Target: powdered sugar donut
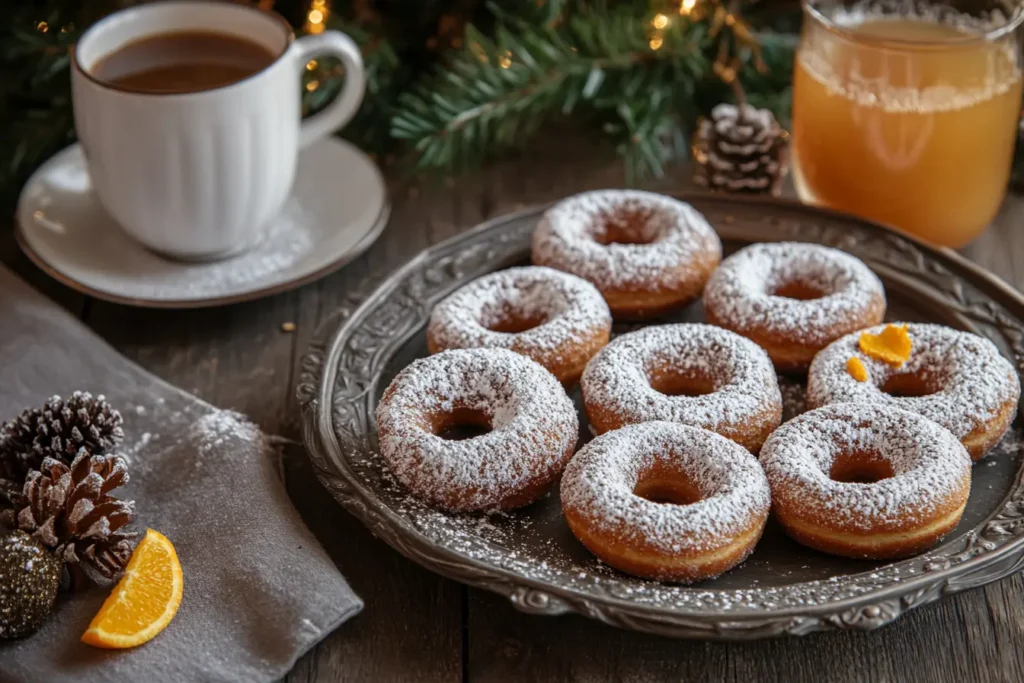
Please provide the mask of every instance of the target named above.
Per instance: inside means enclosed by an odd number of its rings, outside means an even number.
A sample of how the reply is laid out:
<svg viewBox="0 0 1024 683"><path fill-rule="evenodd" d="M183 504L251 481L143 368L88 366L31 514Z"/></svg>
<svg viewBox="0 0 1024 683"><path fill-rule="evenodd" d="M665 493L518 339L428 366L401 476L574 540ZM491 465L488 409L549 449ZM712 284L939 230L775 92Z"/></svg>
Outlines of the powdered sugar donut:
<svg viewBox="0 0 1024 683"><path fill-rule="evenodd" d="M943 426L959 438L975 460L980 459L997 443L1012 423L1020 393L1020 382L1014 368L999 352L994 344L980 336L939 325L922 323L905 323L911 346L910 357L897 368L863 352L860 347L860 333L850 334L828 346L815 358L808 375L808 404L812 408L838 402L868 402L915 412ZM868 373L866 381L857 381L846 369L850 357L859 359ZM862 331L868 334L880 334L885 325Z"/></svg>
<svg viewBox="0 0 1024 683"><path fill-rule="evenodd" d="M781 397L775 372L765 351L751 341L724 329L701 324L678 324L648 327L616 338L592 359L582 376L581 384L585 407L591 426L599 433L617 429L626 424L663 420L700 427L716 432L755 452L780 422L782 410Z"/></svg>
<svg viewBox="0 0 1024 683"><path fill-rule="evenodd" d="M376 412L381 454L392 474L415 495L436 506L455 511L516 508L534 501L559 475L572 454L578 437L578 419L574 406L554 376L529 358L504 349L451 350L415 361L396 376L383 395ZM459 441L443 439L442 434L448 427L474 425L489 430L480 436Z"/></svg>
<svg viewBox="0 0 1024 683"><path fill-rule="evenodd" d="M782 242L753 244L726 258L711 278L704 293L704 304L707 321L752 339L766 350L778 369L785 371L805 371L818 351L843 335L881 322L887 306L882 282L863 262L845 252L813 244Z"/></svg>
<svg viewBox="0 0 1024 683"><path fill-rule="evenodd" d="M756 459L737 444L709 431L669 422L651 422L627 426L594 439L572 459L561 482L562 511L575 537L604 562L628 573L647 578L688 583L719 575L746 559L759 540L771 505L768 483Z"/></svg>
<svg viewBox="0 0 1024 683"><path fill-rule="evenodd" d="M535 266L509 269L483 276L458 289L435 307L427 327L427 345L431 354L448 349L483 347L509 349L537 361L563 382L576 381L590 358L608 342L611 326L611 316L607 305L596 288L583 279L548 268Z"/></svg>
<svg viewBox="0 0 1024 683"><path fill-rule="evenodd" d="M580 194L564 200L546 212L533 235L532 259L535 264L549 266L581 277L596 285L616 318L643 318L664 312L696 298L721 258L721 241L702 215L690 205L663 195L631 190L605 190Z"/></svg>
<svg viewBox="0 0 1024 683"><path fill-rule="evenodd" d="M808 412L781 426L765 443L760 458L770 485L775 515L793 538L806 545L832 554L863 558L891 558L912 555L925 550L957 525L967 502L971 478L971 461L965 449L952 433L924 417L883 404L851 403L827 406Z"/></svg>

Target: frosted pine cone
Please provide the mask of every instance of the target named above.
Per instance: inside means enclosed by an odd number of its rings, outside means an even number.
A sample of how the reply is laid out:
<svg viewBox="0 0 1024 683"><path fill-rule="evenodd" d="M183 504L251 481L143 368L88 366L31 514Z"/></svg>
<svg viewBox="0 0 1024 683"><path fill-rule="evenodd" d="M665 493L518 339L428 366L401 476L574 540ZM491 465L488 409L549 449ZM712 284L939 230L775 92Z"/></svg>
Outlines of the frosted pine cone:
<svg viewBox="0 0 1024 683"><path fill-rule="evenodd" d="M694 182L713 190L746 193L769 193L774 196L780 195L782 182L788 170L788 135L768 109L758 109L748 105L719 104L712 110L710 119L702 119L695 134L692 150L695 164Z"/></svg>
<svg viewBox="0 0 1024 683"><path fill-rule="evenodd" d="M65 562L75 584L83 577L95 583L107 584L115 580L123 571L132 553L131 541L137 534L123 530L134 520L134 502L118 500L109 493L129 481L125 459L115 455L93 455L82 448L70 466L49 457L45 458L39 470L29 471L22 492L14 497L14 509L4 511L5 522L32 535Z"/></svg>

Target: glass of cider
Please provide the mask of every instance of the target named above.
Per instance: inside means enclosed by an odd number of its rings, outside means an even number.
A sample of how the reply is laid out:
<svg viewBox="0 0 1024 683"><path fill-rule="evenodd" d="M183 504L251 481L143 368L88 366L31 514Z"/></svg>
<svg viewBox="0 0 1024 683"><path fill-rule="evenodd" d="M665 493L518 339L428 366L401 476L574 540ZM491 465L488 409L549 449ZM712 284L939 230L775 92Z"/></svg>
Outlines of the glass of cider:
<svg viewBox="0 0 1024 683"><path fill-rule="evenodd" d="M945 246L962 247L982 232L997 213L1007 188L1021 111L1021 53L1017 32L1024 16L1021 6L994 2L893 0L843 2L839 0L804 0L804 22L794 72L792 138L794 178L800 198L804 201L863 216Z"/></svg>

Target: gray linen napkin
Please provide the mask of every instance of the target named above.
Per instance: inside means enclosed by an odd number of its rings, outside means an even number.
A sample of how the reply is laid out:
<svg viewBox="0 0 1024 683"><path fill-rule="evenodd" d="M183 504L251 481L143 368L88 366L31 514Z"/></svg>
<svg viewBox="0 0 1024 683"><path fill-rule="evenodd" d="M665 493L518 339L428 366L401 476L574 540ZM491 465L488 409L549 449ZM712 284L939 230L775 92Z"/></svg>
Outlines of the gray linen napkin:
<svg viewBox="0 0 1024 683"><path fill-rule="evenodd" d="M78 321L0 266L0 420L13 416L25 406L41 405L51 394L67 395L78 388L104 394L123 413L131 480L121 495L137 501L137 530L153 527L174 542L183 568L185 596L176 618L163 633L146 645L127 651L104 651L80 644L78 639L110 591L100 588L63 597L43 629L25 640L0 643L0 682L90 683L104 681L158 682L269 681L285 675L297 658L363 606L292 507L279 476L274 451L257 428L237 414L219 410L141 370L120 355Z"/></svg>

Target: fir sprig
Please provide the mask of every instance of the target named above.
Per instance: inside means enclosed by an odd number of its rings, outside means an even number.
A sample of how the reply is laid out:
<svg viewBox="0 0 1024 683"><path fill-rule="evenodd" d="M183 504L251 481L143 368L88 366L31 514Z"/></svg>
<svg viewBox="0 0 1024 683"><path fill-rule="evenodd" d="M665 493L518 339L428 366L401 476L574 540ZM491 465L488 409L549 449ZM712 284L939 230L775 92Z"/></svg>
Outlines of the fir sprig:
<svg viewBox="0 0 1024 683"><path fill-rule="evenodd" d="M392 135L412 142L421 167L451 167L477 162L483 155L516 146L552 117L566 116L583 107L607 122L605 130L625 136L624 151L636 146L638 157L647 158L655 170L664 160L664 146L652 141L663 136L677 137L669 119L687 107L694 80L707 73L708 65L704 52L706 33L700 25L679 19L659 33L657 44L651 36L650 17L633 13L596 11L574 15L557 24L499 23L493 40L470 26L466 33L466 45L446 66L414 92L399 99L400 110L392 122Z"/></svg>
<svg viewBox="0 0 1024 683"><path fill-rule="evenodd" d="M53 11L44 20L13 22L0 30L0 62L5 66L0 82L0 202L7 203L26 169L35 167L51 154L74 139L69 74L70 48L77 36L77 30L59 12Z"/></svg>

